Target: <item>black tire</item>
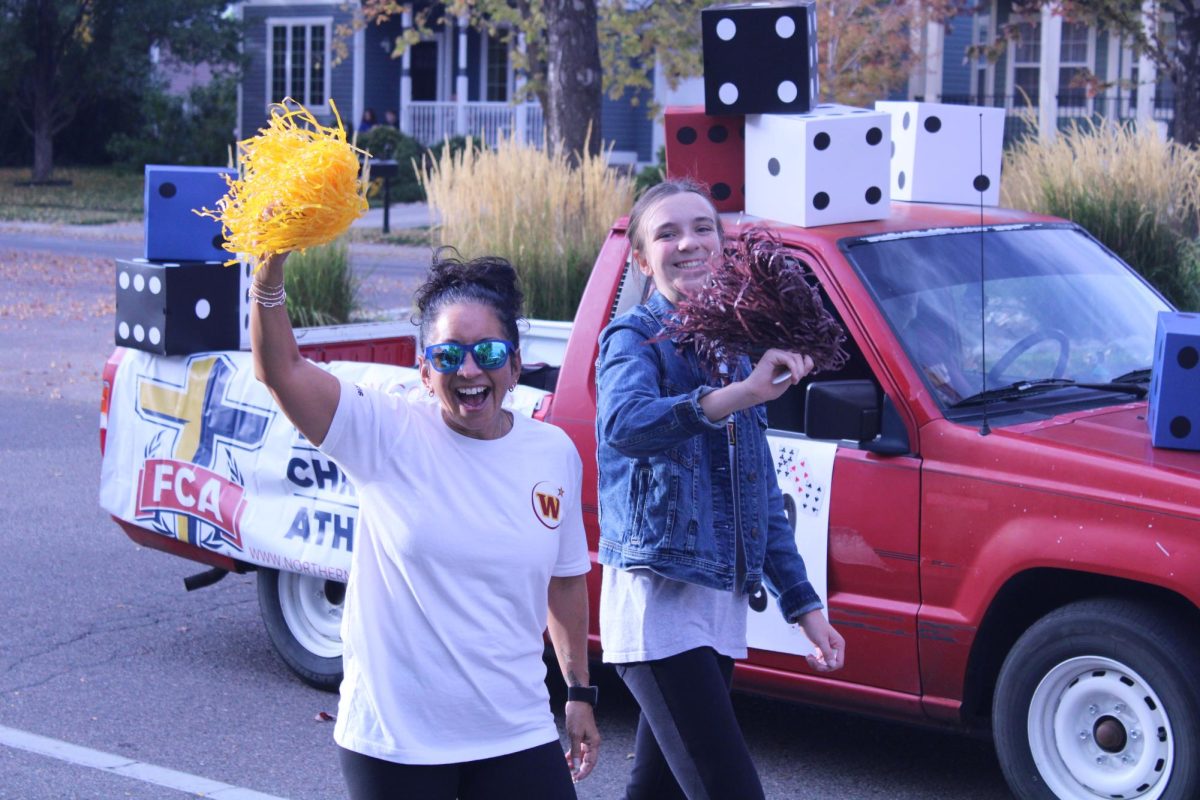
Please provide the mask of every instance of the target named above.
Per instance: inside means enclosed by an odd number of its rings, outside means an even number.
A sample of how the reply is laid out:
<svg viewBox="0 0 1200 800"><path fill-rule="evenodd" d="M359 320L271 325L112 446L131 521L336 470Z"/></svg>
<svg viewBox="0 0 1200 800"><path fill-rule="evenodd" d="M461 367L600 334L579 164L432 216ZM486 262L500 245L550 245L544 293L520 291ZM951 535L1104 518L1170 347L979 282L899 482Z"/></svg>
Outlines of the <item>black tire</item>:
<svg viewBox="0 0 1200 800"><path fill-rule="evenodd" d="M1196 631L1162 608L1147 603L1110 599L1079 601L1052 612L1030 627L1008 654L999 674L993 706L993 732L999 763L1015 796L1024 800L1097 800L1103 798L1150 800L1192 800L1200 796L1200 697L1189 675L1200 661Z"/></svg>
<svg viewBox="0 0 1200 800"><path fill-rule="evenodd" d="M342 678L341 640L339 632L345 585L339 582L265 568L259 568L257 582L260 611L272 645L287 667L309 686L326 691L337 692Z"/></svg>

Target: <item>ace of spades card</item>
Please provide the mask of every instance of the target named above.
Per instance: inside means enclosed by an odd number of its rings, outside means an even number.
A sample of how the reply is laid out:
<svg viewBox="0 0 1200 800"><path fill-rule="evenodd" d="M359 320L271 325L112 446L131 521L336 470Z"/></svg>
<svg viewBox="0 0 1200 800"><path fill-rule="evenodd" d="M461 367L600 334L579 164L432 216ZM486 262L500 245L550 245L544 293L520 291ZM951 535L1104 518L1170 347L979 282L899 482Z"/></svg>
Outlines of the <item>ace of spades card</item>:
<svg viewBox="0 0 1200 800"><path fill-rule="evenodd" d="M784 497L785 507L799 553L803 557L809 579L823 603L827 603L828 505L836 445L773 432L769 438L776 478ZM768 594L767 606L762 612L748 611L747 644L753 648L806 656L813 651L812 645L799 627L785 622L774 599Z"/></svg>

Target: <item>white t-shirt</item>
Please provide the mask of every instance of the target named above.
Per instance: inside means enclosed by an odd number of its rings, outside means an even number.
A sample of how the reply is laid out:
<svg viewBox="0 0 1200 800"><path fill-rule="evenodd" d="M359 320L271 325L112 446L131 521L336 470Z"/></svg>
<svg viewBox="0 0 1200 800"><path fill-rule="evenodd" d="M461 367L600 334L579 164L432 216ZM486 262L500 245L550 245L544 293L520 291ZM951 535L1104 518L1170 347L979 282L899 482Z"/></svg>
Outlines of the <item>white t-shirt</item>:
<svg viewBox="0 0 1200 800"><path fill-rule="evenodd" d="M558 736L544 683L543 634L547 620L547 591L550 578L586 574L590 567L580 505L582 463L572 443L559 428L515 414L512 430L498 440L479 440L460 435L444 424L438 404L417 394L399 398L343 381L338 408L320 450L336 461L354 482L361 501L342 625L344 677L334 738L341 747L398 763L432 764L479 760L557 741Z"/></svg>
<svg viewBox="0 0 1200 800"><path fill-rule="evenodd" d="M607 663L628 663L658 660L700 647L711 647L718 653L738 660L747 656L747 634L748 594L709 588L664 577L644 568L626 570L603 565L599 618L603 659Z"/></svg>

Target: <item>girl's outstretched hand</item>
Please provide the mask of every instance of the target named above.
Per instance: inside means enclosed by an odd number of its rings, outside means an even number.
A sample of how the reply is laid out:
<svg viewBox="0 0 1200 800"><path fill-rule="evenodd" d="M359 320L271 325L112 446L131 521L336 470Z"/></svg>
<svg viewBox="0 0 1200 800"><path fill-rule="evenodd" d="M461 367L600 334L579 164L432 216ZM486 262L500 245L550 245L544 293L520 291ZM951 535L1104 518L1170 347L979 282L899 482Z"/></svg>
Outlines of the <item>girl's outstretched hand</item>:
<svg viewBox="0 0 1200 800"><path fill-rule="evenodd" d="M805 634L817 650L806 657L809 667L818 672L831 672L840 669L845 664L845 639L830 624L822 611L816 610L803 615L798 621Z"/></svg>

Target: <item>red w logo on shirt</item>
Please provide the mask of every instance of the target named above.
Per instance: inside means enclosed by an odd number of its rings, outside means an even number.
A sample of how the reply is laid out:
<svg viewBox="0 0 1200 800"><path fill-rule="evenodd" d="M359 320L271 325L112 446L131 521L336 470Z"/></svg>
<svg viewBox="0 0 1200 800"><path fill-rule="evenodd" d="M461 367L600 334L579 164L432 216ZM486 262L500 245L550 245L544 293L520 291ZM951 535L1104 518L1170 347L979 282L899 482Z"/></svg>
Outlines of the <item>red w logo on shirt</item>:
<svg viewBox="0 0 1200 800"><path fill-rule="evenodd" d="M546 528L555 529L561 524L561 505L565 490L561 487L548 488L554 485L544 481L535 484L531 493L531 502L535 516Z"/></svg>

